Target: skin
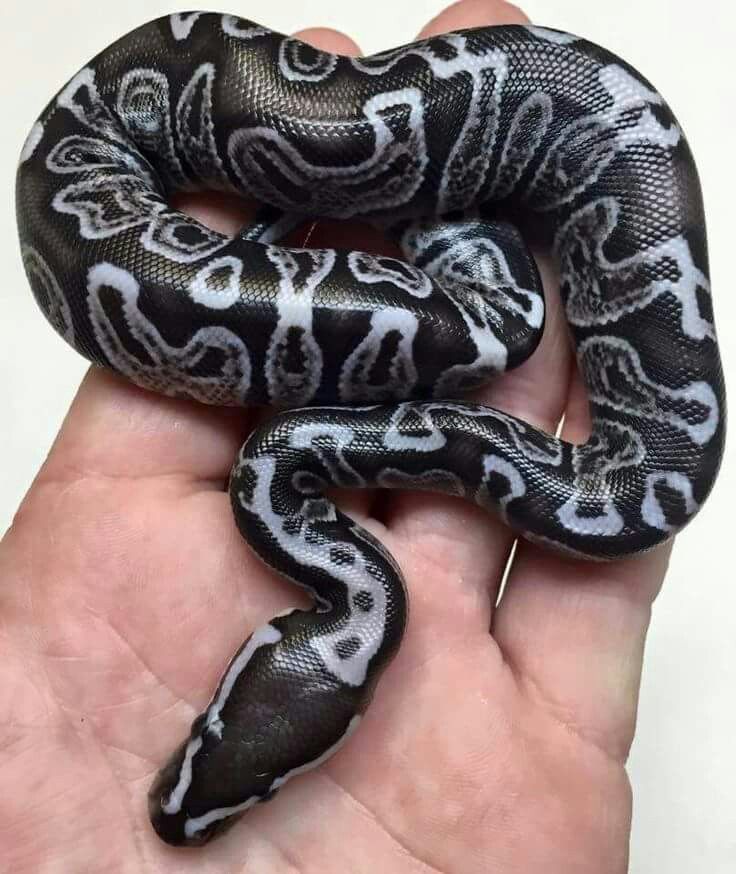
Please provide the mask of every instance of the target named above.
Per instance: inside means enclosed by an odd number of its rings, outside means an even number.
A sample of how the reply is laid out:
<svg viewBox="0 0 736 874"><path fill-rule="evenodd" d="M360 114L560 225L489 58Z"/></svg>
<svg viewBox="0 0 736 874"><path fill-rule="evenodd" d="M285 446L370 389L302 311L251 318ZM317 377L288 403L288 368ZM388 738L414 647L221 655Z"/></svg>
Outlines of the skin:
<svg viewBox="0 0 736 874"><path fill-rule="evenodd" d="M475 507L455 499L413 494L341 494L341 503L386 544L405 570L412 613L401 653L387 670L359 732L328 765L288 785L273 804L260 806L205 851L174 850L159 842L147 822L146 792L154 773L205 705L231 653L251 630L287 606L300 603L300 593L262 567L236 533L224 484L239 445L262 412L216 409L160 398L93 367L84 380L53 447L0 547L0 765L5 791L0 794L0 840L4 860L16 874L46 872L346 872L522 872L619 874L627 869L632 796L624 765L633 738L644 643L652 605L667 567L669 546L637 558L604 565L562 558L520 542L501 597L498 593L513 540L506 528ZM553 278L548 270L548 323L541 346L529 362L475 398L552 431L565 414L564 437L581 442L589 429L585 394L575 371ZM464 27L527 21L519 9L495 0L462 0L431 20L422 36ZM322 222L297 232L292 242L392 251L363 228ZM235 232L253 208L231 199L190 197L179 204L214 227ZM300 37L332 52L359 53L356 43L334 31L313 28Z"/></svg>

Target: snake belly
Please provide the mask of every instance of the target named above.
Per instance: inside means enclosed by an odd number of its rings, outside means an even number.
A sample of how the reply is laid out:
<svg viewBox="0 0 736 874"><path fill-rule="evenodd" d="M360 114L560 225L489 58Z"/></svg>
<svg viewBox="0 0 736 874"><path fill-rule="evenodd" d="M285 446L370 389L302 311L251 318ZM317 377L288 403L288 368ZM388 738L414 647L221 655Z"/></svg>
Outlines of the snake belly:
<svg viewBox="0 0 736 874"><path fill-rule="evenodd" d="M726 403L711 310L704 217L696 168L682 132L663 99L641 75L614 55L576 36L538 27L502 26L452 33L361 59L333 56L234 16L191 11L145 24L106 49L71 79L44 110L23 147L17 178L17 214L24 265L37 301L50 323L79 353L148 389L219 405L271 403L287 408L252 433L232 469L230 496L238 528L260 558L314 595L315 608L281 615L253 633L231 661L210 703L154 782L148 800L157 834L172 844L202 844L294 776L326 760L354 730L405 630L408 604L400 571L386 549L325 497L332 486L422 489L463 496L498 513L523 536L582 557L612 559L652 548L678 531L700 508L715 479L723 449ZM548 244L558 260L566 314L590 400L592 431L587 443L571 446L503 412L451 399L530 356L540 338L545 308L538 273L517 224ZM278 246L287 229L310 216L360 217L383 229L399 245L405 261L353 251ZM265 205L257 220L232 239L171 208L171 192L214 189L255 197Z"/></svg>

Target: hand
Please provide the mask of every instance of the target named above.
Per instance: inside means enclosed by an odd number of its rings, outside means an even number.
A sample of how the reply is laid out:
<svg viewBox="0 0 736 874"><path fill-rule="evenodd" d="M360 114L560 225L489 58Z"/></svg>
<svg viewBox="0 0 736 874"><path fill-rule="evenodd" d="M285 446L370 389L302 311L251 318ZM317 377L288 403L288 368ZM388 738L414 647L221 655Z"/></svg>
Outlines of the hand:
<svg viewBox="0 0 736 874"><path fill-rule="evenodd" d="M411 618L402 650L386 673L359 732L329 764L290 784L273 804L257 807L221 839L200 851L176 851L160 843L147 822L146 793L153 775L205 705L231 654L251 630L300 597L261 565L237 535L223 483L255 413L207 408L151 395L97 369L89 371L47 461L22 505L0 551L0 774L0 844L4 861L14 873L53 871L371 872L547 872L612 874L626 871L631 799L624 764L633 735L643 646L651 605L667 568L667 547L636 559L601 565L561 558L520 542L500 601L499 588L513 539L508 530L476 507L454 499L412 494L344 495L342 505L384 542L401 564L410 590ZM548 289L549 320L541 347L527 364L496 382L480 399L552 432L565 413L564 437L582 441L588 426L585 393L575 373L556 291ZM497 0L463 0L433 19L423 36L463 27L526 21L520 11ZM234 232L246 219L244 204L214 197L190 199L186 206L213 226ZM376 248L366 232L338 230L326 222L313 227L309 243ZM327 50L357 54L355 43L333 31L311 30L301 36Z"/></svg>

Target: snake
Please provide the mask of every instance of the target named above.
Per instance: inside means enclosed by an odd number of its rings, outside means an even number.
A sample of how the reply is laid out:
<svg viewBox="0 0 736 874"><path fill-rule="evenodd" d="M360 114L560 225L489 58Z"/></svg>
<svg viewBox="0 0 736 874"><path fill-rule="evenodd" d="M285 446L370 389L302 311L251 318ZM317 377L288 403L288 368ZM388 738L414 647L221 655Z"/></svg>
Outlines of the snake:
<svg viewBox="0 0 736 874"><path fill-rule="evenodd" d="M267 565L312 594L313 608L291 610L253 631L228 665L209 704L152 783L147 803L154 831L170 845L202 845L296 776L326 761L354 732L406 630L408 601L400 567L381 543L334 504L333 488L407 489L460 496L500 516L519 536L577 559L614 560L651 549L674 535L702 507L717 474L725 440L725 397L711 302L703 203L695 164L682 130L661 95L630 64L583 38L545 27L513 25L462 30L365 57L336 56L233 15L187 11L148 22L105 49L68 81L42 112L23 145L17 172L17 215L23 263L35 299L53 328L84 357L148 390L218 406L269 405L278 408L252 432L237 456L228 485L235 523L247 544ZM573 445L500 410L463 400L464 394L531 357L545 328L544 293L532 248L540 247L556 260L568 330L589 399L592 427L586 442ZM400 258L360 251L283 245L292 229L315 217L367 222L391 240ZM257 200L256 216L234 236L218 233L171 205L172 194L188 191L220 191Z"/></svg>

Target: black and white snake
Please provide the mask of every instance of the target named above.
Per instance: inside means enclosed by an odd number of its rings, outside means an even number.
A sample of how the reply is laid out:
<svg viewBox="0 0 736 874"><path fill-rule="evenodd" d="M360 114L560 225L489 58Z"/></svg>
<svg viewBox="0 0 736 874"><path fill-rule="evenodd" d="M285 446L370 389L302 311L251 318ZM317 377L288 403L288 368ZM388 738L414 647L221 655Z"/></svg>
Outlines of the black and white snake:
<svg viewBox="0 0 736 874"><path fill-rule="evenodd" d="M35 297L53 327L83 355L149 389L214 404L271 403L289 408L252 433L234 466L230 492L238 529L261 558L314 595L316 607L279 616L252 634L227 668L212 701L158 777L149 796L152 822L164 841L201 844L251 805L273 795L286 780L326 759L354 729L405 629L407 603L400 571L380 544L335 507L324 491L332 486L425 489L461 495L499 513L525 537L583 556L611 559L650 548L678 531L701 506L716 476L724 441L724 392L710 305L705 229L698 178L684 135L660 95L630 66L584 39L538 27L504 26L453 33L362 59L335 57L234 16L192 12L152 21L114 44L76 74L44 110L23 147L17 181L17 210L24 263ZM529 357L541 334L545 314L539 276L515 223L548 242L558 258L566 313L589 394L594 429L585 445L572 446L497 410L446 400ZM305 216L367 217L398 242L407 262L354 251L283 248L277 241ZM265 204L256 221L233 240L170 208L166 197L175 190L233 190Z"/></svg>

